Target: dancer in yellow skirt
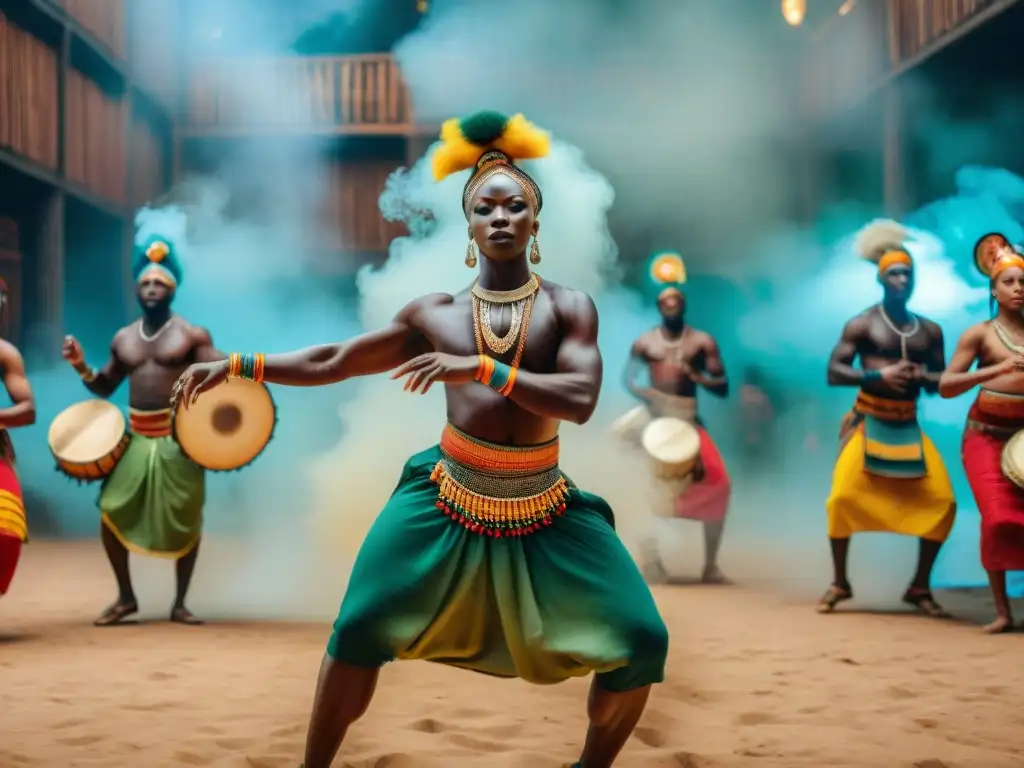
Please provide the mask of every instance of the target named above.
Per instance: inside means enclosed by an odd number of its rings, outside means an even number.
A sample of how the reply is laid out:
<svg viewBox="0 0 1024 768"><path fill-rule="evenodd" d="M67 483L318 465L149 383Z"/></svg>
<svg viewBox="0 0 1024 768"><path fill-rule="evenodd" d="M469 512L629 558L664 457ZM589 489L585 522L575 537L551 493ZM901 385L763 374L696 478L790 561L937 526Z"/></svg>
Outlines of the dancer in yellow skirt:
<svg viewBox="0 0 1024 768"><path fill-rule="evenodd" d="M844 418L840 433L840 451L827 504L828 529L834 568L834 580L817 605L821 613L831 612L837 604L854 596L846 571L850 537L859 532L890 532L916 537L920 542L918 569L902 600L929 615L939 617L948 615L936 602L930 591L930 575L938 554L952 527L956 506L952 488L943 460L928 437L922 433L917 418L917 402L922 392L935 393L945 364L943 336L938 324L909 312L906 305L914 286L913 260L903 245L906 233L897 223L882 221L868 226L857 240L861 255L877 264L878 279L884 290L883 301L848 321L829 361L829 385L860 387L852 411ZM859 356L860 368L852 365Z"/></svg>

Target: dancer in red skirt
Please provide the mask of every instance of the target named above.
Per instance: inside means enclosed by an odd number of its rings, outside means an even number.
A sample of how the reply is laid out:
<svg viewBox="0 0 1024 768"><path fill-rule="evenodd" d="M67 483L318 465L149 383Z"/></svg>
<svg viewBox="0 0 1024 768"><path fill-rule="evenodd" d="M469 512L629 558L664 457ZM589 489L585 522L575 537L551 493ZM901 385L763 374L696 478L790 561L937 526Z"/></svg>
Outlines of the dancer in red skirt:
<svg viewBox="0 0 1024 768"><path fill-rule="evenodd" d="M12 404L8 407L0 409L0 596L6 593L14 576L23 543L27 540L27 527L20 484L14 468L14 452L8 429L34 424L35 418L35 407L33 394L26 374L23 358L15 346L4 340L0 340L0 371L4 385ZM0 302L6 297L0 296Z"/></svg>
<svg viewBox="0 0 1024 768"><path fill-rule="evenodd" d="M1015 468L1012 454L1004 457L1007 441L1024 428L1024 260L1001 234L994 233L981 238L975 248L975 263L990 280L992 299L998 308L994 319L970 327L961 337L954 355L940 380L939 393L946 398L955 397L978 385L982 386L968 416L962 446L963 464L981 515L981 559L988 576L998 615L984 630L990 634L1013 631L1014 622L1006 590L1006 571L1024 571L1024 490L1016 483L1024 481L1020 466ZM969 371L976 361L977 370Z"/></svg>

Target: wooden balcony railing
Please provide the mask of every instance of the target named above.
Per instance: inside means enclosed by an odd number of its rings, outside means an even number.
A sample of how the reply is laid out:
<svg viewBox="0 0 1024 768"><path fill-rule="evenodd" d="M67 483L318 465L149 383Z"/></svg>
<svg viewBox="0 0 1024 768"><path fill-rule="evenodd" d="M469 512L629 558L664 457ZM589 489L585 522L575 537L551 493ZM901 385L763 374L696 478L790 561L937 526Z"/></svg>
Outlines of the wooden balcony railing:
<svg viewBox="0 0 1024 768"><path fill-rule="evenodd" d="M918 64L923 59L957 37L998 14L1018 0L865 0L850 6L846 15L832 17L816 34L805 69L805 92L808 112L819 117L837 113L876 91L890 78Z"/></svg>
<svg viewBox="0 0 1024 768"><path fill-rule="evenodd" d="M409 93L396 62L388 53L338 57L283 57L267 59L231 58L210 59L193 67L190 73L186 114L182 116L183 134L193 136L222 136L285 133L355 135L404 135L412 131L413 123Z"/></svg>

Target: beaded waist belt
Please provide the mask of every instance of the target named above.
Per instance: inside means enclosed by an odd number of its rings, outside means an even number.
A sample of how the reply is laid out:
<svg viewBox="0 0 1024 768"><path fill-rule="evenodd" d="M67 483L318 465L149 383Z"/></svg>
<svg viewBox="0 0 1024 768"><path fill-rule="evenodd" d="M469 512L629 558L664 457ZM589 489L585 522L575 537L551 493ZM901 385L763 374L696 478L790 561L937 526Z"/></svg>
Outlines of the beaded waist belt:
<svg viewBox="0 0 1024 768"><path fill-rule="evenodd" d="M871 416L882 421L899 422L908 422L917 420L917 402L888 399L869 394L862 391L858 391L853 410L863 415Z"/></svg>
<svg viewBox="0 0 1024 768"><path fill-rule="evenodd" d="M440 441L441 457L430 477L439 487L438 509L472 532L493 537L511 537L528 535L552 523L553 517L563 513L572 488L558 467L559 443L557 438L541 445L525 447L501 446L476 439L447 424Z"/></svg>
<svg viewBox="0 0 1024 768"><path fill-rule="evenodd" d="M968 414L966 428L1008 438L1024 427L1024 395L1008 394L981 389Z"/></svg>
<svg viewBox="0 0 1024 768"><path fill-rule="evenodd" d="M129 409L129 422L131 432L146 437L155 438L169 436L171 432L171 409L152 411L145 411L133 409Z"/></svg>

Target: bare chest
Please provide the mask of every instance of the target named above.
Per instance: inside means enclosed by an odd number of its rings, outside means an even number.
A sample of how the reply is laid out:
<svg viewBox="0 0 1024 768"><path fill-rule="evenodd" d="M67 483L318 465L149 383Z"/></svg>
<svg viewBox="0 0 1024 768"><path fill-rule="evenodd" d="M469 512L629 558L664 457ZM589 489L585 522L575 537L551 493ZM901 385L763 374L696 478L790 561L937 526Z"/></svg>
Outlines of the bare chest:
<svg viewBox="0 0 1024 768"><path fill-rule="evenodd" d="M527 317L525 312L514 318L512 305L492 305L487 312L475 312L469 297L459 297L451 304L439 308L421 321L421 330L435 351L462 356L470 356L482 353L510 364L517 355L522 342L520 367L539 373L554 371L559 343L559 324L552 303L542 292L538 297Z"/></svg>
<svg viewBox="0 0 1024 768"><path fill-rule="evenodd" d="M900 326L888 323L879 316L874 316L870 322L867 335L862 344L860 355L899 359L904 357L915 362L927 362L931 355L933 340L928 328L920 320Z"/></svg>
<svg viewBox="0 0 1024 768"><path fill-rule="evenodd" d="M126 367L133 371L154 364L162 368L173 369L184 368L193 362L194 344L186 329L176 325L148 338L144 337L135 325L119 342L117 348L118 357Z"/></svg>

